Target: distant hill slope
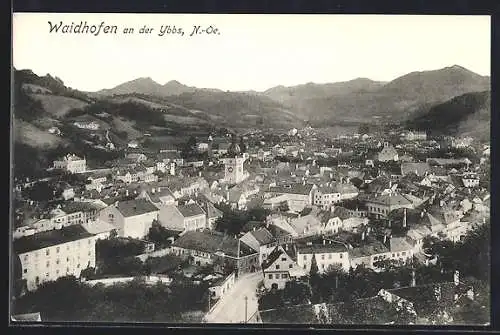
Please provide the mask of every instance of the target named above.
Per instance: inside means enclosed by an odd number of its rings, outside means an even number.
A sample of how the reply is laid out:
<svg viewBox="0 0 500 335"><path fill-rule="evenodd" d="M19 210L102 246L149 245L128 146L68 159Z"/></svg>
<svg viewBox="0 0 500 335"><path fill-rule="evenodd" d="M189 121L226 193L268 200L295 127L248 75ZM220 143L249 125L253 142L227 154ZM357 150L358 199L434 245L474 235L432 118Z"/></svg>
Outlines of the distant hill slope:
<svg viewBox="0 0 500 335"><path fill-rule="evenodd" d="M162 97L166 101L188 109L201 111L209 115L213 119L235 127L267 125L279 128L284 127L299 126L306 120L316 127L335 125L340 123L373 122L380 121L403 122L420 114L424 114L433 106L465 93L490 90L490 78L479 75L460 66L456 65L437 70L414 72L401 76L389 82L379 82L364 78L358 78L350 81L324 84L311 83L289 87L279 86L271 88L263 92L233 92L208 89L200 89L184 85L176 81L171 81L163 85L157 83L150 78L141 78L119 85L112 89L97 92L100 96L122 94L144 94L150 96Z"/></svg>
<svg viewBox="0 0 500 335"><path fill-rule="evenodd" d="M491 112L491 95L490 91L483 91L463 94L448 101L433 107L426 113L408 121L407 126L414 129L425 130L432 134L443 134L467 136L471 136L485 140L490 138Z"/></svg>
<svg viewBox="0 0 500 335"><path fill-rule="evenodd" d="M107 96L129 94L135 93L153 96L162 96L179 95L183 93L189 93L198 90L198 88L186 86L175 80L170 81L162 85L156 82L151 77L144 77L142 78L138 78L121 84L109 89L104 89L94 93L101 96Z"/></svg>
<svg viewBox="0 0 500 335"><path fill-rule="evenodd" d="M309 98L305 97L299 100L296 104L299 113L306 116L315 125L334 123L338 120L366 121L378 119L396 121L403 121L413 117L415 113L425 113L431 106L469 92L490 90L490 78L479 75L457 65L438 70L409 73L383 85L374 83L367 89L341 93L333 92L325 96L317 95Z"/></svg>
<svg viewBox="0 0 500 335"><path fill-rule="evenodd" d="M170 96L165 98L170 102L184 107L193 110L205 112L213 119L225 126L236 127L264 127L287 128L300 126L304 123L297 115L279 103L267 97L249 93L200 90L194 92L186 93L176 96Z"/></svg>
<svg viewBox="0 0 500 335"><path fill-rule="evenodd" d="M331 97L352 94L356 93L371 92L382 87L385 83L375 81L365 78L358 78L353 80L342 82L322 84L310 83L290 87L280 86L274 87L263 92L262 94L278 102L283 104L289 108L293 108L298 114L306 116L308 115L308 103L313 99L327 99Z"/></svg>

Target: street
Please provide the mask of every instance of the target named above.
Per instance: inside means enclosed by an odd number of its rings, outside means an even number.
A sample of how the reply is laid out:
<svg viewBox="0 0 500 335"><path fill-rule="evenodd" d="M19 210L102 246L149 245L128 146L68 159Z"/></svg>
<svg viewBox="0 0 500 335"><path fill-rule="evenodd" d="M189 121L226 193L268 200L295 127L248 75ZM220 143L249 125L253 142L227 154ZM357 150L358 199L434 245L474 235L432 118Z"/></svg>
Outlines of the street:
<svg viewBox="0 0 500 335"><path fill-rule="evenodd" d="M258 303L256 295L256 289L259 282L262 278L262 272L255 272L257 273L248 274L241 276L230 291L219 302L219 303L211 313L207 314L205 318L208 323L245 323L245 296L248 297L247 304L247 320L258 310Z"/></svg>

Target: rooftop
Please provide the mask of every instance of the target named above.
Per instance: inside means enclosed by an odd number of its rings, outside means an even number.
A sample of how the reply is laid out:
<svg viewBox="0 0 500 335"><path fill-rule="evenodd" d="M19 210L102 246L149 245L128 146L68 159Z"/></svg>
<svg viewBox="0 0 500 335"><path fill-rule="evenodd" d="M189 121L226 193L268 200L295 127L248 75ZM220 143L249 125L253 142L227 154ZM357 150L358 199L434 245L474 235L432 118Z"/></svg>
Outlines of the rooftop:
<svg viewBox="0 0 500 335"><path fill-rule="evenodd" d="M358 257L362 257L374 255L388 252L389 250L388 249L382 242L378 241L372 241L371 243L363 245L362 246L351 249L349 251L350 256L354 258Z"/></svg>
<svg viewBox="0 0 500 335"><path fill-rule="evenodd" d="M18 254L20 254L49 247L74 241L90 237L95 235L86 230L82 225L71 225L60 229L42 232L29 236L25 236L15 240L14 243L14 251Z"/></svg>
<svg viewBox="0 0 500 335"><path fill-rule="evenodd" d="M298 253L304 254L329 253L336 253L347 252L347 247L342 244L329 241L324 244L301 245L297 246Z"/></svg>
<svg viewBox="0 0 500 335"><path fill-rule="evenodd" d="M143 199L135 199L131 200L122 201L118 202L118 209L124 217L130 217L158 211L157 207L147 200Z"/></svg>
<svg viewBox="0 0 500 335"><path fill-rule="evenodd" d="M226 255L233 257L237 257L238 251L238 239L225 235L206 232L188 231L174 242L173 246L188 249L211 253L222 252ZM255 253L251 248L247 247L244 243L240 243L240 256L246 256Z"/></svg>
<svg viewBox="0 0 500 335"><path fill-rule="evenodd" d="M290 184L281 186L270 187L270 192L278 193L291 194L296 194L309 195L312 190L314 185L310 184L306 184L292 183L294 184Z"/></svg>
<svg viewBox="0 0 500 335"><path fill-rule="evenodd" d="M179 205L177 208L181 214L185 217L191 217L201 215L205 215L205 213L201 207L197 204L188 204L186 205Z"/></svg>

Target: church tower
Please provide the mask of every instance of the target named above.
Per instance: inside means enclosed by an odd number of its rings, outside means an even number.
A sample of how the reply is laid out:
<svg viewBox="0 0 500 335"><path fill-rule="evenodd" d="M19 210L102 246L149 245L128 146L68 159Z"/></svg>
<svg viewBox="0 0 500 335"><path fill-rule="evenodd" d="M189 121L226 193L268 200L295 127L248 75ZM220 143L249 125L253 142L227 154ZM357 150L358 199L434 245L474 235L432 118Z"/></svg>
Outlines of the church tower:
<svg viewBox="0 0 500 335"><path fill-rule="evenodd" d="M248 174L244 170L243 165L246 159L244 155L241 152L240 146L237 143L233 142L229 148L226 156L223 160L225 168L225 176L224 180L230 184L237 184L241 182L247 178Z"/></svg>

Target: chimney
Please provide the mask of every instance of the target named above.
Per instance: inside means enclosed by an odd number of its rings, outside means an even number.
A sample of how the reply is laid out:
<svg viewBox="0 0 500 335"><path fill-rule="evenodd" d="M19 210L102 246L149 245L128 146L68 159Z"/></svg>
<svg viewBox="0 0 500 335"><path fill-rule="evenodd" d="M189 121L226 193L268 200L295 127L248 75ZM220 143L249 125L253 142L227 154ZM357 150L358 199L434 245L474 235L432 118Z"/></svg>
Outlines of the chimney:
<svg viewBox="0 0 500 335"><path fill-rule="evenodd" d="M323 239L323 245L326 245L326 241L327 240Z"/></svg>
<svg viewBox="0 0 500 335"><path fill-rule="evenodd" d="M130 190L126 189L126 194L127 198L129 195L129 191Z"/></svg>
<svg viewBox="0 0 500 335"><path fill-rule="evenodd" d="M416 275L415 270L412 270L411 286L411 287L415 287L416 285Z"/></svg>
<svg viewBox="0 0 500 335"><path fill-rule="evenodd" d="M445 203L444 202L443 200L440 200L440 207L443 207Z"/></svg>
<svg viewBox="0 0 500 335"><path fill-rule="evenodd" d="M361 236L361 240L364 241L365 239L365 231L363 231Z"/></svg>
<svg viewBox="0 0 500 335"><path fill-rule="evenodd" d="M305 179L303 179L303 185L307 184L306 183Z"/></svg>
<svg viewBox="0 0 500 335"><path fill-rule="evenodd" d="M256 231L256 227L253 227L253 231Z"/></svg>
<svg viewBox="0 0 500 335"><path fill-rule="evenodd" d="M338 276L336 276L335 279L335 289L338 289Z"/></svg>
<svg viewBox="0 0 500 335"><path fill-rule="evenodd" d="M436 301L440 301L441 299L441 286L436 286L434 289L434 295L436 299Z"/></svg>
<svg viewBox="0 0 500 335"><path fill-rule="evenodd" d="M387 235L384 235L384 238L383 243L386 244L387 242Z"/></svg>
<svg viewBox="0 0 500 335"><path fill-rule="evenodd" d="M285 244L285 251L288 252L288 244Z"/></svg>
<svg viewBox="0 0 500 335"><path fill-rule="evenodd" d="M458 270L457 269L454 273L454 285L457 286L459 285L460 281L460 275Z"/></svg>
<svg viewBox="0 0 500 335"><path fill-rule="evenodd" d="M120 202L116 201L114 204L114 207L118 207L118 203Z"/></svg>
<svg viewBox="0 0 500 335"><path fill-rule="evenodd" d="M406 228L407 224L407 210L408 209L404 208L404 212L403 223L403 227Z"/></svg>

